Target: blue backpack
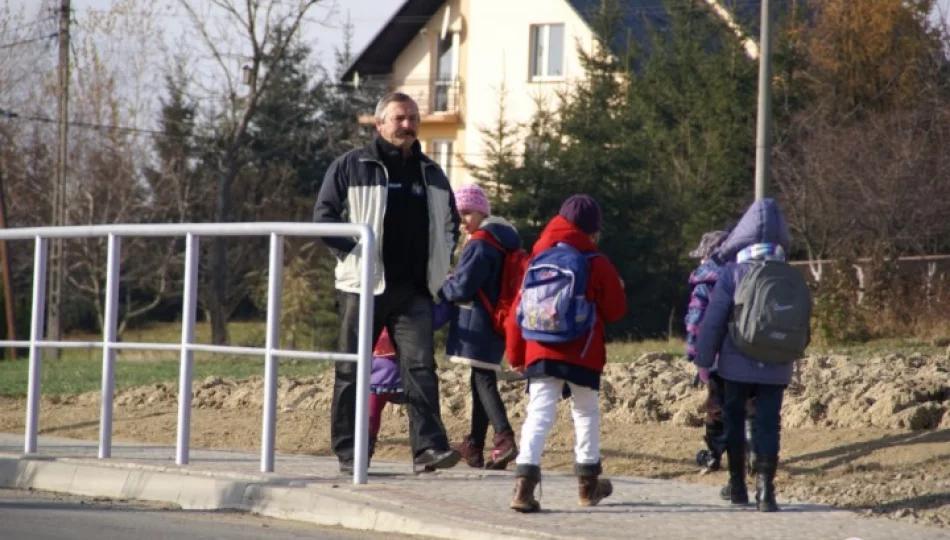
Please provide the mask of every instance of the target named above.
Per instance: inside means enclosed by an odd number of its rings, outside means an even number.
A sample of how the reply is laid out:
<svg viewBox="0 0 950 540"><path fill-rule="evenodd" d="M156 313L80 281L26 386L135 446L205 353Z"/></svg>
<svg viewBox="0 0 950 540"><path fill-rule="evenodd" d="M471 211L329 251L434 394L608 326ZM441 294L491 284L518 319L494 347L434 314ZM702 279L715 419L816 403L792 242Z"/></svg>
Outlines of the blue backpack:
<svg viewBox="0 0 950 540"><path fill-rule="evenodd" d="M566 244L560 243L535 256L528 264L522 286L520 302L517 309L517 321L524 339L545 343L562 343L572 341L586 334L593 336L592 328L596 317L596 306L587 300L586 294L590 272L590 259L598 253L583 253Z"/></svg>

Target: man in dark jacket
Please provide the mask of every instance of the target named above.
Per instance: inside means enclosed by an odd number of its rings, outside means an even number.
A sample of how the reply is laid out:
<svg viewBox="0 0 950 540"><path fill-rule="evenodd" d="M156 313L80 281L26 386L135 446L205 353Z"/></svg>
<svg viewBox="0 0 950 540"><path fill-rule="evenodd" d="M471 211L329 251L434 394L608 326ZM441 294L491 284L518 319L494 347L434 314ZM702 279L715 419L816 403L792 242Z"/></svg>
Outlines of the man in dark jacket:
<svg viewBox="0 0 950 540"><path fill-rule="evenodd" d="M418 106L409 96L395 92L384 97L376 108L377 137L368 146L351 150L330 164L315 204L314 221L326 223L365 223L371 226L377 238L373 288L375 297L372 343L385 326L397 348L407 402L414 467L419 471L453 467L461 458L457 452L450 449L440 413L438 380L435 367L431 304L446 278L459 233L459 218L449 181L439 166L422 153L416 137L419 124ZM337 259L336 278L341 326L338 346L342 352L357 352L361 249L355 238L327 237L323 240ZM356 383L356 364L337 362L331 416L331 444L344 472L352 471L354 446Z"/></svg>

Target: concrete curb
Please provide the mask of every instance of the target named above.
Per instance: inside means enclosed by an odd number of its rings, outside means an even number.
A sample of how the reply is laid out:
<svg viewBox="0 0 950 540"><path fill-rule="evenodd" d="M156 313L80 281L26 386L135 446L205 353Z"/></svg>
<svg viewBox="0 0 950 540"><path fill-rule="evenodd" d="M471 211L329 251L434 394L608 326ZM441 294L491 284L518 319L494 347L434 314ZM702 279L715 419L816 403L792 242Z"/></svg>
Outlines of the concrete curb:
<svg viewBox="0 0 950 540"><path fill-rule="evenodd" d="M371 487L324 483L296 485L276 485L244 479L226 479L137 467L105 466L77 460L0 455L0 488L31 489L113 499L134 500L174 504L185 510L232 510L250 512L269 517L358 530L451 539L463 537L478 540L513 540L545 538L565 538L494 525L480 521L431 515L422 509L385 501L385 492L374 494Z"/></svg>

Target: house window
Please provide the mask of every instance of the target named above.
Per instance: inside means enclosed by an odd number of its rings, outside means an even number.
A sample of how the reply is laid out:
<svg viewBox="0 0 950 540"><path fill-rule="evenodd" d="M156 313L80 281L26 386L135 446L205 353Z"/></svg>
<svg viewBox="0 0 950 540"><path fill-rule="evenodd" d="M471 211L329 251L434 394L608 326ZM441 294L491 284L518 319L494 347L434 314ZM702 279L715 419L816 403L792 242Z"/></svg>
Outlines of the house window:
<svg viewBox="0 0 950 540"><path fill-rule="evenodd" d="M452 110L455 101L452 92L457 76L458 58L458 46L459 34L455 32L448 32L444 39L439 39L436 64L435 93L433 107L433 112L446 112Z"/></svg>
<svg viewBox="0 0 950 540"><path fill-rule="evenodd" d="M447 177L451 182L452 174L452 165L453 141L449 140L433 140L430 144L431 151L429 153L430 157L442 168Z"/></svg>
<svg viewBox="0 0 950 540"><path fill-rule="evenodd" d="M531 26L531 80L562 78L564 71L564 24L547 24Z"/></svg>

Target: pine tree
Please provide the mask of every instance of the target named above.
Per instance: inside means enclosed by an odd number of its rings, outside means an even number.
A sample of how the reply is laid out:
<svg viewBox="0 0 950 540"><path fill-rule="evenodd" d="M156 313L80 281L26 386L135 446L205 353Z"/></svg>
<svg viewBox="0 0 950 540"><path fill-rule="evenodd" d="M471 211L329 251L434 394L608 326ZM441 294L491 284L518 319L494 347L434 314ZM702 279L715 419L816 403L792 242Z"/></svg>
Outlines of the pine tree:
<svg viewBox="0 0 950 540"><path fill-rule="evenodd" d="M631 100L643 116L650 155L648 162L653 177L661 180L665 187L666 206L678 216L682 233L681 240L670 239L680 252L709 229L720 227L735 216L751 199L753 186L757 63L746 56L739 40L704 7L685 0L669 0L667 9L671 22L664 32L653 31L649 57L632 85Z"/></svg>
<svg viewBox="0 0 950 540"><path fill-rule="evenodd" d="M204 221L208 216L199 206L206 191L201 188L192 162L197 154L195 139L195 125L197 106L187 95L187 78L180 65L165 78L166 96L162 98L159 122L159 131L154 140L154 147L157 160L155 166L146 168L144 174L157 205L165 208L165 220L173 222Z"/></svg>
<svg viewBox="0 0 950 540"><path fill-rule="evenodd" d="M284 53L273 62L271 83L259 99L257 115L248 131L253 140L251 147L258 176L267 178L267 182L257 182L253 200L259 203L265 195L270 199L278 197L283 204L294 206L293 214L282 219L300 220L309 217L309 211L297 196L307 194L307 190L301 188L312 183L312 178L322 174L322 161L320 157L324 143L321 137L326 106L330 91L324 70L310 61L312 51L301 39L295 39Z"/></svg>
<svg viewBox="0 0 950 540"><path fill-rule="evenodd" d="M682 310L686 274L685 248L709 228L718 227L751 199L755 114L755 63L745 56L734 35L708 10L685 0L670 0L666 8L668 24L651 32L648 43L634 42L625 26L625 5L617 0L604 0L590 16L599 45L589 52L579 51L586 75L559 98L556 110L540 104L526 131L524 158L513 167L508 153L495 150L505 148L508 127L501 116L493 128L482 131L490 151L486 165L478 172L487 178L497 178L502 193L493 203L499 213L513 219L526 241L530 243L568 195L588 193L599 201L605 218L600 250L609 255L626 283L631 315L613 330L613 335L659 336L670 332L670 313Z"/></svg>
<svg viewBox="0 0 950 540"><path fill-rule="evenodd" d="M498 111L497 118L494 124L478 127L485 143L484 165L470 163L463 157L464 166L470 171L473 177L482 183L490 198L501 201L506 200L511 196L511 189L506 183L518 166L518 149L521 142L521 130L519 126L508 119L506 106L507 98L507 91L503 82L498 91Z"/></svg>
<svg viewBox="0 0 950 540"><path fill-rule="evenodd" d="M343 76L355 59L352 51L353 25L348 18L343 28L344 44L334 52L335 60L333 80L324 82L326 89L326 95L319 127L319 140L317 156L317 169L318 173L307 186L301 186L308 195L315 196L323 178L323 173L334 159L345 152L368 143L372 138L372 127L359 124L360 115L372 113L375 103L370 89L366 87L340 82Z"/></svg>

